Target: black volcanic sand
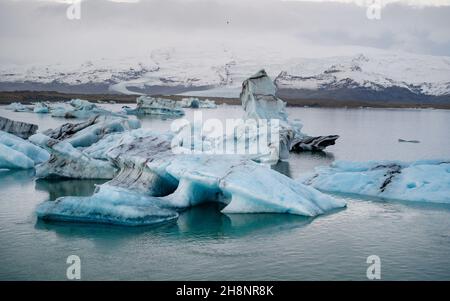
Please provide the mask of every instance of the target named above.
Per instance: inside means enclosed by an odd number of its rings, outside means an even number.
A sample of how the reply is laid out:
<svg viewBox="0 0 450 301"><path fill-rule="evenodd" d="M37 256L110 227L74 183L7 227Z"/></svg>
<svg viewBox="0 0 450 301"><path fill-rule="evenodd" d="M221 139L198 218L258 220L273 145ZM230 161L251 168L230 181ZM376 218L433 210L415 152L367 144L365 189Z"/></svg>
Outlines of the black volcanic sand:
<svg viewBox="0 0 450 301"><path fill-rule="evenodd" d="M76 98L84 99L93 102L104 102L113 101L117 103L136 103L137 95L111 94L91 94L63 93L51 91L13 91L11 92L0 92L0 104L9 104L13 102L20 102L24 104L29 104L40 101L56 102L67 101ZM346 107L353 108L366 107L389 108L425 108L450 109L450 103L431 103L414 101L410 102L398 101L371 101L320 99L287 98L283 97L281 98L286 101L289 106L327 107L332 108L341 108ZM213 100L218 104L241 105L240 100L236 98L210 97L198 97L196 98ZM180 95L152 95L155 97L162 97L177 100L187 97Z"/></svg>

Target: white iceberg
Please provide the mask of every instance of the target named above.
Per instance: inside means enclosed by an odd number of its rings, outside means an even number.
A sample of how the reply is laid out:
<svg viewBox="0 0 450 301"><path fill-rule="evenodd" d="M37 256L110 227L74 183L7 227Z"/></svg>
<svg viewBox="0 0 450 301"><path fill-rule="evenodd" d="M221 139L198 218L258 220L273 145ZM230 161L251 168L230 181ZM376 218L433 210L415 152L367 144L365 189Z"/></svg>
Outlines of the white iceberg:
<svg viewBox="0 0 450 301"><path fill-rule="evenodd" d="M73 118L77 118L84 119L91 118L97 115L102 115L121 116L121 114L115 113L104 109L97 106L97 105L86 100L78 99L73 99L69 102L69 106L65 105L54 108L51 113L51 117Z"/></svg>
<svg viewBox="0 0 450 301"><path fill-rule="evenodd" d="M132 109L128 107L123 107L122 109L126 114L137 115L141 114L150 115L160 115L165 116L176 117L184 115L184 112L179 105L175 100L160 98L156 98L148 96L141 96L137 98L137 105L135 109Z"/></svg>
<svg viewBox="0 0 450 301"><path fill-rule="evenodd" d="M5 107L6 110L10 110L16 112L28 112L32 110L27 106L24 105L19 102L14 102L6 106Z"/></svg>
<svg viewBox="0 0 450 301"><path fill-rule="evenodd" d="M36 146L33 144L14 135L1 131L0 132L0 168L11 169L24 169L33 168L37 164L44 162L48 160L50 156L48 152L41 148Z"/></svg>
<svg viewBox="0 0 450 301"><path fill-rule="evenodd" d="M330 167L317 167L315 173L302 177L301 181L320 190L330 192L352 194L396 200L450 204L450 160L425 160L413 162L388 161L351 162L341 161L334 162Z"/></svg>
<svg viewBox="0 0 450 301"><path fill-rule="evenodd" d="M36 212L39 218L46 220L67 221L114 224L128 226L140 226L151 225L174 220L179 216L176 211L158 206L158 202L155 198L130 192L130 191L115 187L108 187L108 189L104 189L100 186L97 192L91 197L63 197L53 201L48 201L41 204L37 207Z"/></svg>

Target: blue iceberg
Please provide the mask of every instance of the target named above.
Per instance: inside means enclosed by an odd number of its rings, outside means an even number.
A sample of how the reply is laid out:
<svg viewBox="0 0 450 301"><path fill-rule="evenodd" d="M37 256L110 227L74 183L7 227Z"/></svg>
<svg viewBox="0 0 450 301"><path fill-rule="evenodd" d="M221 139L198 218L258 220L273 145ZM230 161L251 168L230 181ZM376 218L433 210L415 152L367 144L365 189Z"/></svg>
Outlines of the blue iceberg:
<svg viewBox="0 0 450 301"><path fill-rule="evenodd" d="M323 191L338 193L354 194L364 196L385 198L386 199L421 202L440 203L450 204L450 160L423 160L414 162L388 161L353 162L339 161L335 162L329 167L322 167L316 168L315 173L306 176L301 179L302 182Z"/></svg>

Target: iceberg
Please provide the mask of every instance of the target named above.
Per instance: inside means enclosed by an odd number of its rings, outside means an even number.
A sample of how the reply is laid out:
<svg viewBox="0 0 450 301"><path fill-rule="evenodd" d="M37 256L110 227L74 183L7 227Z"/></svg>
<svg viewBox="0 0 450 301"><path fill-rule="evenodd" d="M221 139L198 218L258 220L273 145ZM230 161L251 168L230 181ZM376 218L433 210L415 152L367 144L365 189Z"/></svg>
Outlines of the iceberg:
<svg viewBox="0 0 450 301"><path fill-rule="evenodd" d="M21 138L26 139L37 131L38 127L37 125L13 120L0 116L0 131L2 131L10 133L15 135Z"/></svg>
<svg viewBox="0 0 450 301"><path fill-rule="evenodd" d="M321 151L330 145L334 145L339 136L335 135L312 137L306 135L301 132L302 124L298 121L289 121L288 116L285 109L286 103L276 96L277 88L264 70L261 70L243 82L240 97L242 105L245 111L245 118L257 120L279 120L279 127L280 144L278 148L280 159L287 159L289 151Z"/></svg>
<svg viewBox="0 0 450 301"><path fill-rule="evenodd" d="M107 161L99 160L90 157L82 152L82 150L76 148L67 141L59 141L51 138L43 134L39 133L31 137L30 140L34 143L46 149L51 155L49 160L36 166L36 176L39 178L68 178L91 179L112 179L116 173L116 169L112 163Z"/></svg>
<svg viewBox="0 0 450 301"><path fill-rule="evenodd" d="M34 105L33 113L41 113L45 114L50 112L50 108L47 103L39 102Z"/></svg>
<svg viewBox="0 0 450 301"><path fill-rule="evenodd" d="M104 109L97 106L97 105L90 102L86 100L78 99L72 99L69 103L70 107L64 106L60 106L53 109L51 113L51 117L74 118L85 119L90 118L96 115L105 115L116 116L120 117L121 115Z"/></svg>
<svg viewBox="0 0 450 301"><path fill-rule="evenodd" d="M15 112L27 112L31 111L30 108L24 105L19 102L14 102L5 107L5 109L14 111Z"/></svg>
<svg viewBox="0 0 450 301"><path fill-rule="evenodd" d="M214 101L208 99L202 100L198 98L194 97L189 97L185 98L182 98L179 104L182 108L195 108L193 109L200 108L217 108L217 106Z"/></svg>
<svg viewBox="0 0 450 301"><path fill-rule="evenodd" d="M73 147L87 147L98 141L107 135L113 133L121 132L139 128L141 126L139 121L122 117L96 115L92 118L84 122L78 123L66 123L55 129L50 129L42 133L53 139L70 143ZM30 137L31 141L32 137Z"/></svg>
<svg viewBox="0 0 450 301"><path fill-rule="evenodd" d="M109 187L105 190L101 185L97 192L91 197L63 197L53 201L47 201L39 205L36 210L37 216L42 219L47 220L84 222L113 224L127 226L141 226L152 225L178 219L178 214L176 211L158 206L158 200L152 197L134 193L115 187Z"/></svg>
<svg viewBox="0 0 450 301"><path fill-rule="evenodd" d="M124 107L122 109L126 114L137 115L141 114L156 115L169 116L174 117L183 116L184 112L179 105L175 100L160 98L156 98L148 96L141 96L137 98L137 105L135 109Z"/></svg>
<svg viewBox="0 0 450 301"><path fill-rule="evenodd" d="M443 203L450 204L450 160L424 160L413 162L388 161L351 162L345 161L336 161L329 167L318 167L313 174L307 175L301 178L302 183L312 186L322 191L337 193L355 194L361 196L376 197L395 200L436 203Z"/></svg>
<svg viewBox="0 0 450 301"><path fill-rule="evenodd" d="M50 156L48 152L43 149L38 147L33 144L14 135L1 131L0 132L0 168L9 169L26 169L33 168L37 164L44 162L48 160Z"/></svg>
<svg viewBox="0 0 450 301"><path fill-rule="evenodd" d="M160 208L168 208L179 210L202 203L213 202L220 204L223 212L232 213L288 213L309 216L315 216L333 209L345 207L345 202L324 194L313 188L297 182L271 169L267 166L259 164L243 156L231 155L191 155L175 154L172 150L172 134L157 134L149 131L136 137L129 136L126 142L108 150L107 155L109 159L120 170L112 180L99 186L96 192L90 197L63 197L57 202L51 204L51 210L41 208L39 216L46 219L58 219L54 212L65 212L67 202L73 207L83 204L95 211L100 200L130 200L130 206L134 206L133 202L138 196L149 200L149 204L154 204ZM86 215L67 213L71 220L86 220ZM122 220L122 213L111 208L110 215ZM95 222L110 222L111 217L106 220L100 217Z"/></svg>

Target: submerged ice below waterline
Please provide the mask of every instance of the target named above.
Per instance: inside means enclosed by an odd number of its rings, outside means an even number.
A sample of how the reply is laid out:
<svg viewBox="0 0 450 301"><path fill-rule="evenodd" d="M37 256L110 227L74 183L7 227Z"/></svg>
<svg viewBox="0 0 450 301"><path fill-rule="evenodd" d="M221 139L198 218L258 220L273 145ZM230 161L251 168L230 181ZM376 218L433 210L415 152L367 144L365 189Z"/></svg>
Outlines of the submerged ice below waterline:
<svg viewBox="0 0 450 301"><path fill-rule="evenodd" d="M99 180L67 180L55 182L34 179L33 169L0 173L0 242L0 280L66 280L67 255L76 254L86 263L82 268L82 280L346 280L366 280L367 256L377 254L382 258L382 280L450 280L450 232L450 211L448 206L428 203L362 201L356 196L346 197L347 209L312 219L296 215L280 214L224 214L214 207L196 206L181 212L177 221L168 223L156 228L140 227L129 228L88 224L79 224L36 221L35 207L47 200L65 196L90 196ZM328 148L326 153L290 153L289 162L282 162L274 168L295 179L318 166L329 165L335 160L367 161L372 160L399 160L410 161L448 157L450 146L448 131L450 127L450 111L431 110L345 109L287 108L289 116L303 120L307 134L316 135L333 132L340 135L339 143ZM52 118L47 114L14 112L14 119L38 124L41 131L59 126L68 120ZM204 118L242 118L242 108L235 106L219 106L217 110L203 110ZM138 116L143 127L162 132L170 127L172 120L146 116ZM420 144L398 143L400 137L421 140ZM105 105L110 111L118 111L123 104ZM185 109L185 117L192 121L194 110ZM11 112L0 108L0 115L8 117Z"/></svg>

